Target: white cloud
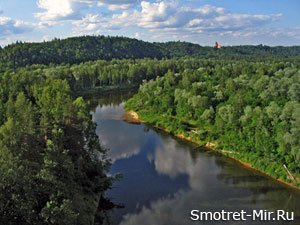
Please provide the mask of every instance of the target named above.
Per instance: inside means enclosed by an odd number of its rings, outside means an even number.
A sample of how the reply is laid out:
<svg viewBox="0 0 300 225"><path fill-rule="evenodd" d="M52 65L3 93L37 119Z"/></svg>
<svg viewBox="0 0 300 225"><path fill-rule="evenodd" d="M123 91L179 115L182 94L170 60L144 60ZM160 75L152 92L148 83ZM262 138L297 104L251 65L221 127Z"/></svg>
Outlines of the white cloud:
<svg viewBox="0 0 300 225"><path fill-rule="evenodd" d="M59 23L64 23L71 20L73 35L98 34L108 34L112 32L126 33L130 36L137 32L151 32L151 38L158 36L162 37L160 40L170 39L175 40L181 39L190 40L198 35L214 36L219 37L229 36L234 37L248 37L262 35L266 34L265 28L268 31L264 25L268 25L281 18L282 14L246 14L229 12L224 8L211 5L205 5L193 8L182 5L180 1L172 0L169 1L165 0L153 2L146 0L143 1L137 0L38 0L38 6L45 11L34 14L40 21L38 25L39 28L53 27ZM106 14L100 13L101 9L99 7L99 13L88 9L99 6L106 7L111 10L122 10ZM270 32L270 35L288 35L290 38L294 33L298 34L298 31L291 29L288 33L282 32L282 29L275 32Z"/></svg>
<svg viewBox="0 0 300 225"><path fill-rule="evenodd" d="M188 189L184 190L180 190L174 194L174 196L171 195L152 201L149 206L145 206L138 212L125 215L122 220L121 225L141 224L145 225L162 224L183 224L190 225L195 224L195 221L190 220L188 216L191 209L201 209L204 211L210 211L219 207L225 210L230 207L230 197L235 197L235 192L231 192L231 196L227 195L215 197L214 195L218 192L213 188L217 186L215 182L221 182L220 187L222 183L221 176L227 175L225 170L221 170L216 162L214 157L198 157L194 158L191 154L188 154L189 148L180 144L172 138L166 138L163 143L160 143L157 147L153 156L148 156L149 160L154 163L156 171L160 174L166 175L173 179L181 175L185 175L188 180ZM243 203L248 201L246 194L244 198L238 201L235 198L235 205L241 207ZM212 179L212 177L219 178L216 180ZM209 199L209 203L208 205L207 199ZM215 222L219 225L223 224Z"/></svg>
<svg viewBox="0 0 300 225"><path fill-rule="evenodd" d="M80 35L95 34L104 33L110 31L116 30L120 30L122 28L118 25L122 25L119 23L111 23L109 18L104 17L100 14L88 14L85 16L80 20L76 20L71 23L74 25L73 29L73 33L76 35Z"/></svg>
<svg viewBox="0 0 300 225"><path fill-rule="evenodd" d="M136 32L134 36L134 38L139 39L141 38L141 34L142 33Z"/></svg>
<svg viewBox="0 0 300 225"><path fill-rule="evenodd" d="M120 120L122 120L124 112L124 102L119 106L107 106L97 107L93 114L93 121L95 122L101 120L100 126L97 126L96 132L99 137L103 146L109 146L108 157L114 162L120 159L129 158L136 155L140 152L140 146L143 146L146 140L145 135L143 131L143 126L139 126L133 127L136 129L131 129L131 134L129 138L128 135L124 135L128 131L128 127L131 124L124 123L120 123Z"/></svg>
<svg viewBox="0 0 300 225"><path fill-rule="evenodd" d="M124 10L129 8L139 2L138 0L109 0L111 1L105 0L37 0L37 6L44 11L43 12L35 13L35 15L39 20L44 21L49 21L72 20L77 20L82 18L82 12L90 7L95 6L105 6L112 10L120 9Z"/></svg>
<svg viewBox="0 0 300 225"><path fill-rule="evenodd" d="M217 7L210 5L204 5L204 6L194 10L196 11L203 15L222 14L226 13L225 12L225 9L221 7Z"/></svg>
<svg viewBox="0 0 300 225"><path fill-rule="evenodd" d="M148 155L149 160L154 163L157 172L168 176L174 178L183 174L188 178L189 185L186 189L177 191L175 194L171 194L154 200L148 204L143 206L140 211L133 211L123 217L120 225L124 225L141 224L145 225L164 224L182 224L186 225L203 224L207 224L204 222L191 220L189 217L191 210L196 209L204 211L232 211L239 208L246 210L251 210L259 204L260 207L267 208L274 203L279 204L287 203L289 201L288 197L285 202L279 203L284 198L278 199L272 198L272 191L268 192L263 195L255 190L259 188L263 189L268 186L268 182L261 182L259 178L257 182L250 182L257 178L256 174L247 170L236 170L236 164L235 166L225 158L214 155L207 157L208 153L200 151L198 157L193 157L192 154L188 154L189 149L170 138L167 138L156 148L154 156ZM215 225L232 224L221 220L212 222ZM236 222L235 225L242 225L243 223ZM254 179L245 179L246 176ZM270 202L270 198L275 200ZM233 169L236 172L232 173ZM249 181L252 185L252 189Z"/></svg>
<svg viewBox="0 0 300 225"><path fill-rule="evenodd" d="M106 4L122 5L123 3L123 5L126 4L137 4L135 3L139 2L139 0L99 0L101 3Z"/></svg>
<svg viewBox="0 0 300 225"><path fill-rule="evenodd" d="M171 28L184 29L188 29L191 31L214 31L231 30L242 29L256 26L260 26L265 23L273 21L277 19L282 15L279 14L263 15L237 14L229 13L223 8L207 5L195 9L164 1L157 3L152 3L143 1L141 4L142 10L134 12L134 20L137 21L139 26L144 28L159 29L167 29Z"/></svg>
<svg viewBox="0 0 300 225"><path fill-rule="evenodd" d="M88 14L80 20L78 21L74 21L73 24L74 24L76 29L75 28L76 33L83 33L87 32L88 33L90 31L95 32L99 28L102 21L100 15Z"/></svg>
<svg viewBox="0 0 300 225"><path fill-rule="evenodd" d="M297 27L293 28L274 28L254 29L246 29L239 31L232 32L230 31L226 32L222 32L222 35L232 35L236 37L269 37L271 40L271 38L284 37L300 39L300 27Z"/></svg>
<svg viewBox="0 0 300 225"><path fill-rule="evenodd" d="M279 27L274 22L283 18L281 14L255 14L230 12L224 8L211 5L204 5L192 8L183 4L182 1L174 0L158 0L154 1L146 0L35 0L40 11L33 14L39 21L35 23L29 23L4 16L0 9L0 16L1 20L0 29L0 37L2 44L4 39L11 36L11 40L27 39L18 34L24 33L34 29L54 29L58 26L64 26L68 29L71 24L72 35L100 34L113 35L122 35L140 38L139 34L143 34L142 40L155 41L182 40L208 43L208 39L213 38L228 41L228 43L249 43L276 43L275 39L286 45L290 42L299 43L300 31L300 27L288 27L290 28ZM101 7L117 11L108 12ZM233 42L229 38L237 38ZM249 42L242 41L243 38ZM11 35L19 35L14 37Z"/></svg>
<svg viewBox="0 0 300 225"><path fill-rule="evenodd" d="M50 41L54 39L56 37L54 37L50 35L45 35L42 37L42 41Z"/></svg>
<svg viewBox="0 0 300 225"><path fill-rule="evenodd" d="M188 148L185 146L183 146L171 138L165 139L163 144L161 144L156 147L155 154L153 158L156 171L160 174L166 175L172 178L174 178L182 174L187 175L190 188L198 190L202 190L204 187L201 181L206 179L210 176L219 171L216 167L214 170L209 172L203 172L210 162L205 159L199 157L196 162L189 153L187 155ZM172 157L168 156L172 155Z"/></svg>
<svg viewBox="0 0 300 225"><path fill-rule="evenodd" d="M2 16L0 16L0 36L4 37L5 36L16 35L24 33L29 32L32 30L32 26L30 24L20 20L16 20L8 17Z"/></svg>
<svg viewBox="0 0 300 225"><path fill-rule="evenodd" d="M175 1L162 1L153 3L146 1L142 1L140 4L140 9L130 10L125 10L120 13L115 13L108 17L103 17L99 15L97 20L92 19L90 15L85 16L80 22L74 23L75 29L79 27L88 28L91 32L95 27L94 31L105 29L123 29L135 27L149 30L153 32L163 32L169 36L177 36L185 33L190 35L202 33L224 35L251 29L257 29L265 24L267 24L279 19L282 14L271 14L267 15L257 14L247 14L229 13L223 8L210 5L206 5L196 8L192 8L181 5ZM111 4L115 4L122 1L112 1ZM106 0L100 4L108 4ZM124 4L133 1L125 1ZM93 17L97 17L97 15L93 15Z"/></svg>
<svg viewBox="0 0 300 225"><path fill-rule="evenodd" d="M43 21L54 21L61 20L76 19L80 19L82 10L88 8L88 6L94 3L94 0L38 0L37 4L39 8L40 8L45 11L44 12L38 13L35 14L36 17Z"/></svg>
<svg viewBox="0 0 300 225"><path fill-rule="evenodd" d="M108 9L113 11L116 10L124 10L128 9L133 6L137 4L140 1L138 0L99 0L98 5L99 6L104 6L108 7Z"/></svg>

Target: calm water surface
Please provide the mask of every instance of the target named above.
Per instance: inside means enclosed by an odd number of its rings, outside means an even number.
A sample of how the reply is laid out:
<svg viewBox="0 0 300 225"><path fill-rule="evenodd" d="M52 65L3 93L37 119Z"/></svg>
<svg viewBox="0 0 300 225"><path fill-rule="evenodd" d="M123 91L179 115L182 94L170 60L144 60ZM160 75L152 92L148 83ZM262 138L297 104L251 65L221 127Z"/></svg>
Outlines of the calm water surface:
<svg viewBox="0 0 300 225"><path fill-rule="evenodd" d="M284 186L267 177L245 168L229 159L206 150L196 150L194 145L177 139L167 134L158 131L144 125L135 125L122 121L122 116L124 112L124 102L131 94L121 95L109 95L93 100L94 106L92 111L93 119L97 124L97 133L100 138L102 145L110 149L108 155L113 162L110 172L112 174L123 173L123 178L114 184L112 190L108 191L107 196L115 203L124 205L124 208L114 210L108 213L111 225L169 225L202 224L287 224L300 225L300 192ZM247 221L227 222L211 222L191 221L189 218L191 209L197 209L203 211L238 211L245 210L250 213L254 209L263 209L273 211L280 209L295 212L294 221L288 222L271 221L256 222L247 217Z"/></svg>

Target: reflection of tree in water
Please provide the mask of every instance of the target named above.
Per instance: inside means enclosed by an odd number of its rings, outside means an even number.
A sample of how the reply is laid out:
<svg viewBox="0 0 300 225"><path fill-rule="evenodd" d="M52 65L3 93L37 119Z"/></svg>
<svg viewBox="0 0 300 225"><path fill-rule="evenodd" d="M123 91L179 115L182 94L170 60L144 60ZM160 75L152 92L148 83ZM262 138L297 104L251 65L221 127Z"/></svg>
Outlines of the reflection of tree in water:
<svg viewBox="0 0 300 225"><path fill-rule="evenodd" d="M173 179L183 174L188 176L189 188L184 191L180 191L172 197L168 198L163 197L152 202L150 206L145 206L139 213L133 214L128 214L126 219L121 222L126 225L137 224L161 225L168 224L190 224L184 216L188 214L190 209L195 208L209 211L226 209L231 211L245 209L243 210L260 209L275 210L279 208L289 211L300 212L297 199L299 203L299 196L294 193L289 189L258 173L246 169L234 161L212 151L195 150L195 146L180 140L175 140L164 132L155 130L160 134L161 143L151 155L151 160L158 174L169 177ZM126 99L126 95L121 94L117 96L109 94L96 101L96 105L100 104L104 105L108 103L117 106ZM102 214L99 218L105 221L105 224L110 224L111 209ZM147 125L143 127L145 132L154 128Z"/></svg>
<svg viewBox="0 0 300 225"><path fill-rule="evenodd" d="M276 182L272 179L256 171L250 170L238 164L234 160L229 160L221 156L216 155L215 160L216 164L222 168L217 176L218 179L222 181L230 188L240 188L238 189L249 191L249 198L247 201L253 205L258 205L265 209L273 210L282 209L288 211L294 211L299 219L300 213L299 215L300 208L299 206L300 196L299 192L293 190L281 184Z"/></svg>
<svg viewBox="0 0 300 225"><path fill-rule="evenodd" d="M196 149L198 149L194 143L188 142L177 137L173 136L172 136L167 132L157 128L150 124L146 124L145 127L147 127L149 131L149 129L155 130L156 134L157 132L161 138L162 138L163 142L169 142L171 139L173 143L174 142L178 143L178 146L185 146L184 151L187 151L192 160L193 163L195 163L197 159L197 156L198 154Z"/></svg>
<svg viewBox="0 0 300 225"><path fill-rule="evenodd" d="M189 177L189 181L190 189L180 191L170 198L162 198L153 201L149 207L145 207L138 213L127 214L121 224L122 225L142 224L145 225L157 225L180 224L191 225L196 222L189 220L188 216L191 209L198 209L202 211L238 211L243 210L250 212L254 209L264 209L274 211L278 209L282 209L297 214L299 207L297 203L300 197L291 190L253 171L244 168L235 162L223 156L210 151L196 150L180 144L168 135L162 134L163 142L156 150L153 158L157 171L162 174L174 177L184 173ZM244 224L261 225L273 225L286 224L275 221L254 221L248 220L247 222L243 221L236 221L235 223L220 221L203 222L197 221L197 224L211 224L216 225L233 224L240 225ZM196 152L196 160L191 160L193 154L187 152ZM296 218L291 224L296 225L299 218Z"/></svg>
<svg viewBox="0 0 300 225"><path fill-rule="evenodd" d="M95 96L87 96L86 98L89 100L91 109L94 110L97 106L108 105L114 106L118 106L123 102L132 97L135 92L136 91L118 91L117 93L113 92L100 94ZM98 208L95 214L95 225L109 225L113 223L111 223L110 212L116 209L124 208L124 206L122 205L117 204L113 202L109 198L101 196L101 198L99 202Z"/></svg>
<svg viewBox="0 0 300 225"><path fill-rule="evenodd" d="M111 201L111 199L101 196L101 198L99 202L98 208L95 214L95 221L94 225L111 225L111 219L109 215L109 212L115 209L125 208L124 207L123 205L116 204Z"/></svg>
<svg viewBox="0 0 300 225"><path fill-rule="evenodd" d="M85 97L90 101L90 105L91 109L95 109L98 105L102 106L103 105L108 105L117 106L121 104L123 102L127 100L134 95L136 91L132 90L128 91L129 90L125 91L111 92L106 93L102 93L98 95L90 96Z"/></svg>

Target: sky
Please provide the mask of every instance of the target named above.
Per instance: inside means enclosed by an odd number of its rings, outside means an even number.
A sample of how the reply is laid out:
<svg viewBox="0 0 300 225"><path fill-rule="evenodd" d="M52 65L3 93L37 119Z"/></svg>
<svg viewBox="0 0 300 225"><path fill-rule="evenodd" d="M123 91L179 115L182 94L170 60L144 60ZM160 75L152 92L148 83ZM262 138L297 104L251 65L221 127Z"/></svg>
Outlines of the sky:
<svg viewBox="0 0 300 225"><path fill-rule="evenodd" d="M242 45L247 44L254 45L261 44L274 46L279 45L289 46L294 45L300 45L300 0L180 0L60 0L0 0L0 45L4 46L17 41L35 42L46 41L56 38L62 38L85 35L99 35L124 36L152 42L179 41L186 41L211 46L217 41L224 45Z"/></svg>

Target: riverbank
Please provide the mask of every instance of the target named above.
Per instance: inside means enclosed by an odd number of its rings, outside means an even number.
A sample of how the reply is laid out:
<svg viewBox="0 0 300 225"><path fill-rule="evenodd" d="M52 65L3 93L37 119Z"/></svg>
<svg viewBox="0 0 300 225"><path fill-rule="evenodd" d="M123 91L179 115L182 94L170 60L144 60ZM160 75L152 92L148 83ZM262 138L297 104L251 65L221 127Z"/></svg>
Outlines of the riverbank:
<svg viewBox="0 0 300 225"><path fill-rule="evenodd" d="M194 143L196 145L199 147L202 147L208 150L213 151L219 154L221 154L227 157L243 166L245 168L253 170L258 173L262 175L266 176L282 184L294 189L298 191L300 191L299 181L299 177L296 177L297 180L294 182L288 182L284 180L280 179L277 178L269 174L265 171L261 170L253 165L253 163L246 161L242 160L242 159L237 157L238 154L234 152L217 148L217 144L212 142L204 142L196 139L192 137L188 136L183 133L173 134L175 133L171 132L167 129L161 126L153 125L154 124L150 122L152 121L147 121L147 119L141 116L138 112L132 111L127 111L124 115L124 119L127 114L127 119L134 121L134 123L143 123L148 124L156 128L172 135L182 140ZM124 120L128 122L131 122L125 119Z"/></svg>
<svg viewBox="0 0 300 225"><path fill-rule="evenodd" d="M127 111L129 112L125 112L123 116L123 120L129 123L137 124L141 124L142 122L139 117L139 116L136 112L132 111Z"/></svg>

